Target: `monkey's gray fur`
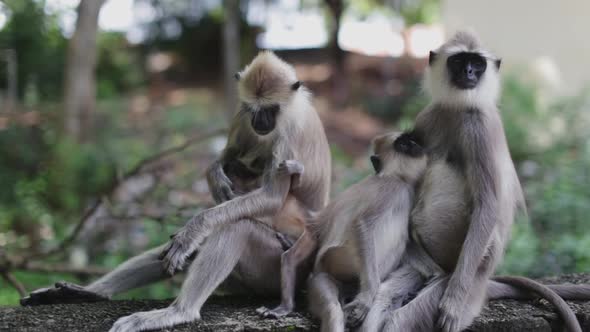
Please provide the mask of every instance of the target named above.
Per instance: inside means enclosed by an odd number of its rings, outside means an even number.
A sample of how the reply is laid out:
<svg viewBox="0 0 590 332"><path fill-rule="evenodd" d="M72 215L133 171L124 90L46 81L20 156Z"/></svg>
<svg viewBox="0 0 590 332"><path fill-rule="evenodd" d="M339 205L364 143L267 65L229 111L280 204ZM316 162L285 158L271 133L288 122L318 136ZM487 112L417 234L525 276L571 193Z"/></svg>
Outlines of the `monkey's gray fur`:
<svg viewBox="0 0 590 332"><path fill-rule="evenodd" d="M426 158L421 148L419 154L411 156L394 149L394 142L400 134L390 134L376 138L374 143L377 156L373 156L376 173L349 188L328 205L314 220L312 227L318 239L319 247L314 266L313 273L309 280L309 290L310 308L314 315L320 318L322 331L344 331L345 322L350 326L360 326L376 299L380 285L387 275L400 264L408 238L408 221L414 197L414 187L426 166ZM342 307L342 303L347 291L346 285L352 282L360 284L353 300Z"/></svg>
<svg viewBox="0 0 590 332"><path fill-rule="evenodd" d="M528 279L507 277L490 282L490 277L502 257L517 209L524 209L523 193L508 148L500 115L496 105L499 92L498 72L500 61L482 48L476 37L467 32L459 32L439 49L431 53L430 64L425 77L425 86L432 98L431 103L416 118L415 135L422 138L430 161L418 188L417 199L411 214L410 225L412 240L406 254L405 264L392 274L380 287L377 301L370 311L363 327L364 331L433 331L437 326L445 332L458 332L468 327L479 313L486 300L486 294L491 298L515 297L530 298L532 293L522 290L523 286L552 300L564 318L569 329L573 331L581 331L574 314L564 301L551 292L553 291L566 298L573 294L579 297L590 298L590 286L541 286ZM474 57L481 60L474 75L469 66L464 69L465 80L459 83L470 88L459 88L452 80L448 58L457 54L461 57ZM428 278L427 286L411 301L401 308L391 307L391 301L420 287L417 282Z"/></svg>
<svg viewBox="0 0 590 332"><path fill-rule="evenodd" d="M218 205L197 215L175 234L169 243L131 259L97 281L81 289L106 297L160 280L188 266L187 276L178 297L167 309L136 313L118 320L110 331L136 331L168 327L200 318L200 309L207 298L228 277L254 292L262 294L276 294L281 291L280 270L281 256L287 255L270 224L286 234L298 238L305 228L303 217L320 210L327 204L331 174L331 162L329 148L322 124L310 100L310 94L298 81L293 68L270 52L261 52L239 75L238 87L242 105L232 122L227 145L221 156L206 172L210 190ZM276 174L282 161L288 173L299 174L305 168L293 187L290 180ZM35 295L37 299L41 297L58 298L64 293L64 288L51 288ZM188 257L194 254L195 258L191 263Z"/></svg>

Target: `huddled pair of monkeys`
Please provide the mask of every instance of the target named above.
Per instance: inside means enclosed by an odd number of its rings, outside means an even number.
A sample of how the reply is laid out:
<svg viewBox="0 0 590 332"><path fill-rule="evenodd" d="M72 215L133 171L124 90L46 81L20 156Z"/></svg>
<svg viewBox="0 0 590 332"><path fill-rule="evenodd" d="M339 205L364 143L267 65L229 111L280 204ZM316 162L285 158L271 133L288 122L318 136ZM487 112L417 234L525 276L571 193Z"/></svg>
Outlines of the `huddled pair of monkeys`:
<svg viewBox="0 0 590 332"><path fill-rule="evenodd" d="M310 94L297 79L294 68L270 52L262 52L237 75L241 105L231 125L227 144L220 158L209 167L206 178L217 206L197 214L164 245L133 258L88 286L80 286L64 282L34 292L22 300L23 305L102 300L121 292L160 280L186 269L187 275L177 299L168 308L132 314L116 321L111 332L139 331L163 328L199 319L202 304L223 283L244 285L253 292L264 294L281 294L281 304L274 309L258 308L261 317L281 317L293 311L296 284L307 279L310 310L320 320L322 331L344 331L345 327L368 331L461 331L471 324L487 300L503 298L529 299L540 295L554 304L571 331L582 331L575 316L563 299L590 299L590 285L542 285L522 277L491 277L501 259L515 215L525 204L520 184L508 148L498 108L500 59L483 49L475 36L467 32L459 32L430 56L424 83L432 102L418 115L413 131L383 135L374 139L373 174L351 187L328 204L331 170L329 146L320 120L311 102Z"/></svg>

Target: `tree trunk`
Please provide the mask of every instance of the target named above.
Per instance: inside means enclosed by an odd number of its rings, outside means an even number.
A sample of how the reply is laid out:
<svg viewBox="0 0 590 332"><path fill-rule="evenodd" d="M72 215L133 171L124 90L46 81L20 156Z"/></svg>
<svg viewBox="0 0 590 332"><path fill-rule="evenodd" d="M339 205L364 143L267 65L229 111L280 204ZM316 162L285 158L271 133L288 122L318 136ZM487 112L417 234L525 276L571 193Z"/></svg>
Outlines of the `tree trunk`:
<svg viewBox="0 0 590 332"><path fill-rule="evenodd" d="M6 63L7 71L7 86L5 106L5 110L9 112L15 111L16 109L18 97L18 85L17 62L17 58L16 51L12 49L7 50L3 51L4 58Z"/></svg>
<svg viewBox="0 0 590 332"><path fill-rule="evenodd" d="M75 31L69 43L66 65L64 96L65 120L65 130L68 135L77 141L82 141L91 117L95 110L96 98L95 70L97 58L97 46L98 16L104 0L81 0L77 10L78 14Z"/></svg>
<svg viewBox="0 0 590 332"><path fill-rule="evenodd" d="M338 37L341 24L341 19L344 8L343 0L325 0L334 21L334 25L331 29L329 46L333 60L335 61L337 67L340 68L342 67L343 58L344 54L338 43Z"/></svg>
<svg viewBox="0 0 590 332"><path fill-rule="evenodd" d="M344 58L345 54L338 44L338 37L341 24L341 20L344 9L344 4L342 0L324 0L333 18L334 22L330 35L329 49L333 64L331 80L332 86L332 93L333 99L338 107L341 108L346 105L349 92L348 90L346 70L344 63Z"/></svg>
<svg viewBox="0 0 590 332"><path fill-rule="evenodd" d="M223 39L224 83L226 118L230 121L236 111L238 100L236 84L234 76L239 69L240 61L240 47L239 24L240 15L239 8L239 0L223 0L224 8Z"/></svg>

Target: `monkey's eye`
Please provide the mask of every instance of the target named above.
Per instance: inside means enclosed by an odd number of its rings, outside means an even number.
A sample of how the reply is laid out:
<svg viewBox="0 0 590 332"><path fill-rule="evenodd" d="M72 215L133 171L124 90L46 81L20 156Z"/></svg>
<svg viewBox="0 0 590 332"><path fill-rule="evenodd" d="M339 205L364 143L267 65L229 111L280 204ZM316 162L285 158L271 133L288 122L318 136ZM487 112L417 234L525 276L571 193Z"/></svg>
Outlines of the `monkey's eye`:
<svg viewBox="0 0 590 332"><path fill-rule="evenodd" d="M235 77L236 81L239 81L241 77L240 73L238 72L234 74L234 79Z"/></svg>
<svg viewBox="0 0 590 332"><path fill-rule="evenodd" d="M472 59L472 61L471 61L474 68L480 70L485 68L486 66L486 60L480 57L478 58Z"/></svg>

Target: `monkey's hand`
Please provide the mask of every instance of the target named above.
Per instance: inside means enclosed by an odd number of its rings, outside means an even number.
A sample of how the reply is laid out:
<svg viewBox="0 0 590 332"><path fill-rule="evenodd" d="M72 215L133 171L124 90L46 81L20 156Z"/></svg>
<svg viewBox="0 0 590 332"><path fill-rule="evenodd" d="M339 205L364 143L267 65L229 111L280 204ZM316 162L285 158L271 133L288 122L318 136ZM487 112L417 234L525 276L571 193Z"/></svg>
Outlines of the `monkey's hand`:
<svg viewBox="0 0 590 332"><path fill-rule="evenodd" d="M215 202L219 204L232 199L236 196L235 195L232 189L233 183L224 173L221 168L220 171L213 172L207 176L208 184L212 195Z"/></svg>
<svg viewBox="0 0 590 332"><path fill-rule="evenodd" d="M281 177L286 176L291 176L291 187L296 187L298 186L301 174L304 172L304 165L296 160L284 160L278 165L277 172L277 176Z"/></svg>
<svg viewBox="0 0 590 332"><path fill-rule="evenodd" d="M359 293L353 301L345 305L343 308L344 313L347 327L355 328L361 325L366 317L372 305L373 301L371 300L373 297L367 294Z"/></svg>
<svg viewBox="0 0 590 332"><path fill-rule="evenodd" d="M465 305L465 297L460 296L463 292L456 287L452 287L453 284L450 281L441 299L439 306L439 317L438 324L442 332L459 332L461 329L461 318Z"/></svg>
<svg viewBox="0 0 590 332"><path fill-rule="evenodd" d="M193 255L204 240L206 236L201 232L196 232L199 236L195 238L194 233L190 227L186 226L171 236L171 239L165 247L159 257L163 262L165 271L170 275L173 275L177 272L182 270L186 264L187 260ZM194 217L199 219L199 216ZM192 223L195 220L191 220Z"/></svg>

